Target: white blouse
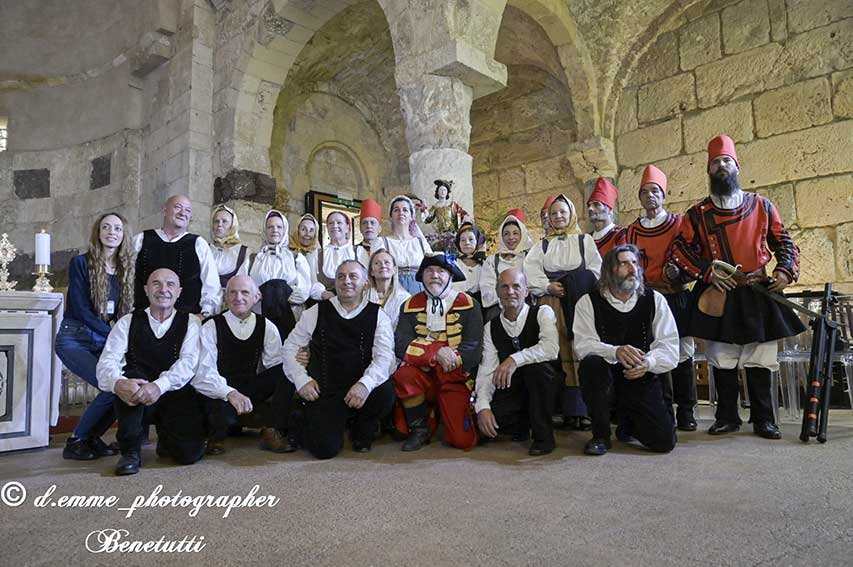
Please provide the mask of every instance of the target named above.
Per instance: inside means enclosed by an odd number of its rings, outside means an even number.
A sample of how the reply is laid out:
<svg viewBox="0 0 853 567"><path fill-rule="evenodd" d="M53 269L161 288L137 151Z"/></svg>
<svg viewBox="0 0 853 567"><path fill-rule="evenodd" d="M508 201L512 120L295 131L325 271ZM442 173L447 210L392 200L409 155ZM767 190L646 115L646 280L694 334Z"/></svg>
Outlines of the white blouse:
<svg viewBox="0 0 853 567"><path fill-rule="evenodd" d="M412 295L398 282L394 290L393 294L385 298L384 304L382 304L382 309L388 316L391 321L392 329L395 330L399 319L401 305ZM380 299L377 290L370 287L367 291L368 301L375 303L380 304Z"/></svg>
<svg viewBox="0 0 853 567"><path fill-rule="evenodd" d="M391 253L395 258L398 268L402 269L404 268L417 270L420 266L425 254L431 254L432 250L425 238L413 238L404 240L389 237L381 239Z"/></svg>
<svg viewBox="0 0 853 567"><path fill-rule="evenodd" d="M286 247L281 244L277 246L264 246L255 258L249 274L259 286L272 279L283 279L293 290L289 300L291 304L300 304L307 301L311 279L308 264L304 257L296 256Z"/></svg>
<svg viewBox="0 0 853 567"><path fill-rule="evenodd" d="M524 271L527 277L530 290L536 296L544 295L550 282L545 272L571 271L580 267L582 262L577 234L570 234L563 237L553 237L549 239L547 253L543 253L542 242L530 249L524 263ZM594 273L596 278L600 278L601 258L593 238L589 235L583 235L584 252L586 268Z"/></svg>
<svg viewBox="0 0 853 567"><path fill-rule="evenodd" d="M237 262L241 245L239 244L226 248L221 248L209 243L210 249L219 274L222 275L232 273L236 267ZM247 251L243 262L237 271L236 275L248 275L250 253Z"/></svg>
<svg viewBox="0 0 853 567"><path fill-rule="evenodd" d="M498 304L497 285L497 277L495 271L495 257L498 255L491 255L485 261L482 267L480 274L479 288L481 292L482 304L484 308L490 307ZM499 256L498 265L498 274L510 268L518 268L523 270L525 257L524 255L514 255L511 261L506 260L503 256Z"/></svg>
<svg viewBox="0 0 853 567"><path fill-rule="evenodd" d="M466 277L466 280L461 282L455 282L451 285L458 291L468 293L476 293L480 291L480 278L483 265L477 264L473 266L467 266L461 259L456 259L455 263L460 269Z"/></svg>
<svg viewBox="0 0 853 567"><path fill-rule="evenodd" d="M317 266L319 256L319 252L315 250L311 253L316 267L316 271L312 271L312 280L310 292L310 297L315 300L321 300L322 293L326 290L326 286L320 282L318 275L321 269L323 275L331 281L335 280L337 268L345 260L352 259L356 259L355 251L351 244L346 244L342 246L337 246L330 244L323 248L322 255L322 266Z"/></svg>

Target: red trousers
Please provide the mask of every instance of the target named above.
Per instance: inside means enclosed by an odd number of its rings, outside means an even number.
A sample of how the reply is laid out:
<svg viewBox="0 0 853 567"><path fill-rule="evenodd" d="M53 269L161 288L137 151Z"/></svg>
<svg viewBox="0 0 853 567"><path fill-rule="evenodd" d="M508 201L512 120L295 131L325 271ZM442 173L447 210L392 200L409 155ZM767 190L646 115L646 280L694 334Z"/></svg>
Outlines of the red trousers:
<svg viewBox="0 0 853 567"><path fill-rule="evenodd" d="M422 395L430 406L437 404L445 430L445 441L448 445L466 450L476 447L478 439L474 415L470 407L470 391L466 383L468 378L460 367L449 373L423 359L427 357L431 360L431 353L447 343L433 343L436 348L430 348L425 357L411 357L407 354L403 365L399 367L392 377L397 397L402 400ZM395 423L399 431L407 434L408 428L402 408L398 407L395 413ZM435 419L430 415L430 432L435 432ZM423 367L419 365L426 362Z"/></svg>

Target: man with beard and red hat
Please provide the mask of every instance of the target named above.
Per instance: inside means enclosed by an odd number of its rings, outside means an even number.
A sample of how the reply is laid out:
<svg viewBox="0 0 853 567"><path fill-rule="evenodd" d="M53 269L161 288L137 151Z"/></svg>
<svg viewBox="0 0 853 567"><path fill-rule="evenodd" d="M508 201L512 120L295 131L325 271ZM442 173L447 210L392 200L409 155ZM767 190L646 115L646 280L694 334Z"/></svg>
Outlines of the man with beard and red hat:
<svg viewBox="0 0 853 567"><path fill-rule="evenodd" d="M595 186L587 201L589 219L593 226L592 236L602 258L611 248L623 241L624 229L615 224L615 205L619 194L616 188L607 178L599 177L596 181Z"/></svg>
<svg viewBox="0 0 853 567"><path fill-rule="evenodd" d="M739 180L739 166L732 138L722 135L711 140L708 147L708 169L711 195L688 209L669 256L681 271L698 280L693 292L696 303L691 316L691 336L705 339L705 353L713 373L718 399L715 422L707 432L717 435L738 431L742 422L738 410L738 368L745 368L750 404L750 421L756 434L767 439L780 439L781 435L774 418L770 392L771 372L778 369L776 340L798 334L804 330L803 324L791 309L774 301L752 286L759 285L778 294L799 276L799 250L783 225L778 211L770 200L755 193L742 191ZM767 266L773 253L776 263L771 276L767 272ZM733 274L715 261L722 261L739 269Z"/></svg>
<svg viewBox="0 0 853 567"><path fill-rule="evenodd" d="M451 254L438 253L425 255L416 274L416 281L423 284L424 290L408 299L402 306L395 334L395 350L397 358L404 362L393 375L395 390L402 406L402 416L398 411L396 428L409 435L402 445L402 451L414 451L429 443L436 421L430 417L432 403L437 405L444 427L446 444L466 450L474 447L478 439L475 420L469 401L473 384L469 384L480 361L484 328L481 311L476 301L467 294L456 290L451 283L464 280L464 275L455 264Z"/></svg>
<svg viewBox="0 0 853 567"><path fill-rule="evenodd" d="M644 170L639 191L639 200L646 213L628 226L625 232L625 241L638 247L641 253L641 262L645 279L645 285L663 294L677 323L679 336L679 364L662 383L665 401L670 409L673 401L677 404L676 421L679 430L694 431L698 428L694 414L697 397L693 360L694 342L690 335L689 325L692 306L690 293L685 284L687 280L673 263L668 261L668 254L674 239L679 232L683 217L667 211L664 206L667 194L667 178L663 171L649 164Z"/></svg>

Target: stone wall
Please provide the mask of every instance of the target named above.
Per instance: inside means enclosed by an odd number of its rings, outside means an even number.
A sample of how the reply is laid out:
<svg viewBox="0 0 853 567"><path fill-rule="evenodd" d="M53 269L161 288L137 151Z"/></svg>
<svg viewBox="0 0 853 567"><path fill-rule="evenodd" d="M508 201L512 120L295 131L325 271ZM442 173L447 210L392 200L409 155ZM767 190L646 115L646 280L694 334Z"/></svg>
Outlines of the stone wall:
<svg viewBox="0 0 853 567"><path fill-rule="evenodd" d="M631 222L640 212L637 190L644 165L653 162L669 176L668 207L679 212L707 194L706 144L714 136L725 132L736 141L743 188L772 198L802 251L801 285L845 281L844 288L853 285L853 175L853 8L849 0L744 0L740 2L712 2L704 12L687 16L683 25L661 35L640 60L620 98L615 127L616 152L619 169L621 223Z"/></svg>
<svg viewBox="0 0 853 567"><path fill-rule="evenodd" d="M582 199L582 189L578 186L566 153L570 145L576 141L575 120L558 55L545 32L533 19L518 9L507 7L499 31L495 58L508 66L507 88L473 102L471 113L472 134L470 152L473 158L474 184L474 201L477 223L484 228L497 228L507 210L518 207L525 209L530 227L538 227L539 209L549 193L565 192L578 202Z"/></svg>

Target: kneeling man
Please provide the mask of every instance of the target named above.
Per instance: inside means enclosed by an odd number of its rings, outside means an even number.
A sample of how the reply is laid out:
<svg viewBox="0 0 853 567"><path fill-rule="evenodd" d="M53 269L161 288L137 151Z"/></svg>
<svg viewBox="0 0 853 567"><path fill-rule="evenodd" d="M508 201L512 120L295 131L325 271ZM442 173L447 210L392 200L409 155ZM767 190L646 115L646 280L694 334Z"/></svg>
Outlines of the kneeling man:
<svg viewBox="0 0 853 567"><path fill-rule="evenodd" d="M592 439L586 444L585 453L589 455L604 455L611 446L609 391L613 387L619 420L630 434L653 452L670 452L675 444L674 419L664 402L660 375L670 371L678 364L679 340L676 324L666 300L659 292L644 287L642 270L639 264L639 251L635 246L628 244L614 247L605 255L598 287L577 302L573 327L576 353L581 361L579 371L581 388L593 422Z"/></svg>
<svg viewBox="0 0 853 567"><path fill-rule="evenodd" d="M262 447L275 452L289 452L296 450L287 441L286 435L289 405L293 394L293 386L284 376L281 363L281 340L276 326L268 319L252 312L252 308L260 300L261 294L252 277L240 275L230 278L224 297L229 310L208 320L202 327L199 370L191 383L199 393L204 395L208 426L207 455L218 455L225 452L224 443L229 427L236 425L238 415L251 413L258 404L270 399L274 426L262 429Z"/></svg>
<svg viewBox="0 0 853 567"><path fill-rule="evenodd" d="M402 405L405 419L397 418L397 429L409 434L401 447L403 451L414 451L429 443L436 421L430 418L428 403L437 403L445 431L445 441L448 445L466 450L474 447L477 442L477 433L470 401L473 373L479 364L482 350L483 324L482 313L479 305L470 295L453 289L452 282L464 281L465 277L453 259L442 253L424 256L415 279L423 284L425 289L407 300L402 306L395 337L395 353L404 362L393 375L394 386Z"/></svg>
<svg viewBox="0 0 853 567"><path fill-rule="evenodd" d="M483 354L477 375L475 408L480 432L487 437L495 438L500 431L511 434L515 440L527 440L532 428L533 440L528 453L533 456L549 454L555 447L551 416L557 375L555 364L558 358L559 347L555 313L548 305L529 307L525 302L529 292L525 275L519 268L509 268L500 274L497 289L501 310L500 316L486 324L483 343Z"/></svg>
<svg viewBox="0 0 853 567"><path fill-rule="evenodd" d="M121 455L115 470L116 475L129 475L137 473L141 464L140 450L144 431L149 423L154 423L157 431L157 455L173 457L179 464L191 464L200 459L204 451L204 430L203 415L197 393L189 383L195 372L198 360L200 323L197 317L175 310L175 304L181 292L180 282L176 273L166 267L151 272L144 287L149 306L122 317L110 333L97 366L98 388L116 394L115 409L118 425L117 437Z"/></svg>
<svg viewBox="0 0 853 567"><path fill-rule="evenodd" d="M352 420L351 436L353 449L358 452L369 452L380 421L393 408L394 389L387 377L393 360L393 333L390 320L377 304L369 302L364 288L368 280L365 268L357 260L346 260L337 267L335 282L336 295L313 306L304 312L282 347L284 372L304 402L299 424L295 424L299 442L314 456L321 459L332 458L340 452L347 423ZM298 362L297 353L306 346L310 352L307 368Z"/></svg>

